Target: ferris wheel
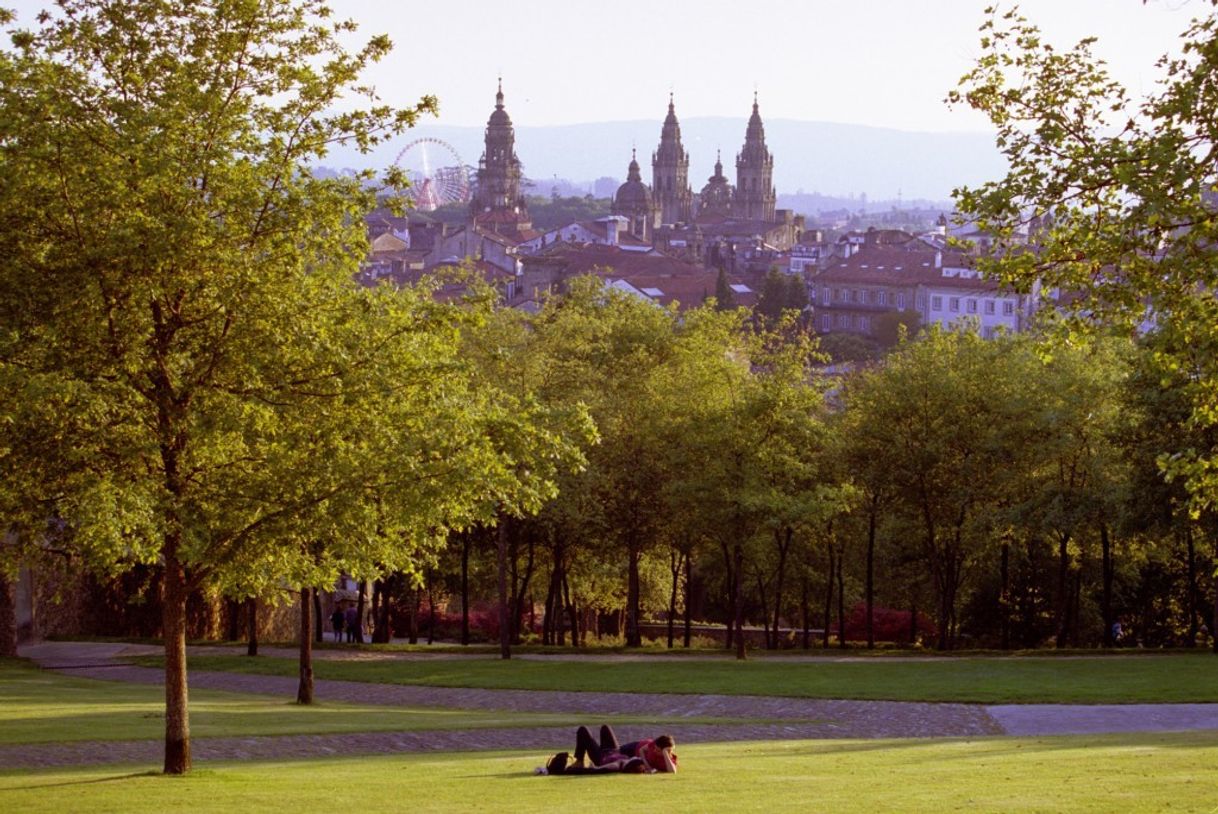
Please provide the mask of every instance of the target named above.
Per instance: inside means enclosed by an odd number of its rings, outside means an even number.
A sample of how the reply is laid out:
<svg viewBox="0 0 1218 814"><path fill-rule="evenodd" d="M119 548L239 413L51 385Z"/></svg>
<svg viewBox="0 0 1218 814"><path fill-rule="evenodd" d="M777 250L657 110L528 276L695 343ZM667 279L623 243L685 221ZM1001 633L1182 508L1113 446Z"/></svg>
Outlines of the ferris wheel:
<svg viewBox="0 0 1218 814"><path fill-rule="evenodd" d="M470 201L470 189L469 170L455 149L445 141L430 137L423 137L410 142L399 153L394 163L406 172L411 184L406 196L413 201L416 208L423 211L432 211L445 204L464 203Z"/></svg>

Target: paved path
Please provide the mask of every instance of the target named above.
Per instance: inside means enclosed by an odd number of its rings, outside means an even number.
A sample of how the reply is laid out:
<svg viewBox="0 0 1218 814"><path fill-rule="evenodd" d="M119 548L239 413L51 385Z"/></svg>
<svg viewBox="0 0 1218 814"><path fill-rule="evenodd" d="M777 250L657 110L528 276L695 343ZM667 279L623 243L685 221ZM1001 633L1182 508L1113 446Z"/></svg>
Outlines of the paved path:
<svg viewBox="0 0 1218 814"><path fill-rule="evenodd" d="M621 737L633 740L661 727L681 741L765 740L797 738L875 738L960 737L1218 729L1218 705L1190 704L1148 705L991 705L804 699L750 696L595 693L428 687L317 680L314 688L319 699L374 705L570 713L574 722L595 722L601 715L622 714L655 718L655 725L621 726ZM192 746L197 759L263 759L333 755L338 742L347 754L488 749L537 749L540 753L570 746L571 727L479 730L195 739ZM45 643L23 648L22 653L44 667L87 678L149 684L162 684L162 671L123 664L120 657L161 652L156 647L103 643ZM0 746L0 766L51 766L106 762L156 762L162 746L156 740ZM290 697L296 692L296 678L216 672L191 671L190 687ZM682 724L682 718L737 718L741 724Z"/></svg>

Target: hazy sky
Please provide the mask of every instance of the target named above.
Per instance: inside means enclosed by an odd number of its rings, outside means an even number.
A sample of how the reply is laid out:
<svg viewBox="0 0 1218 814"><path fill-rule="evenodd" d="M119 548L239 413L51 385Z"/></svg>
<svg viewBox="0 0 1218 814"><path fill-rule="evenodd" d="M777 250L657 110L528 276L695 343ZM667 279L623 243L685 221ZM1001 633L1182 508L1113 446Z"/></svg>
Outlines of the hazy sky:
<svg viewBox="0 0 1218 814"><path fill-rule="evenodd" d="M502 72L509 111L516 123L534 125L662 118L670 89L674 92L679 116L746 116L756 87L765 116L863 124L932 131L985 129L985 123L969 110L949 111L941 100L978 56L978 32L986 0L614 0L605 3L582 0L443 0L400 2L338 1L334 7L360 21L368 32L388 32L398 47L390 62L378 68L377 84L387 98L402 103L426 91L439 96L443 124L483 124L493 104L495 77ZM1180 34L1192 18L1209 9L1199 0L1027 0L1019 7L1057 43L1072 44L1084 36L1098 36L1097 53L1108 60L1115 76L1136 91L1153 89L1155 60L1166 51L1177 52Z"/></svg>
<svg viewBox="0 0 1218 814"><path fill-rule="evenodd" d="M496 77L502 73L509 112L519 126L662 118L670 89L675 93L679 116L746 116L756 87L764 116L938 131L987 129L980 117L967 110L948 110L941 100L978 55L978 30L986 0L517 0L333 0L334 11L361 22L362 34L389 33L397 46L392 56L376 68L373 79L385 100L402 106L428 92L440 97L442 124L483 125L493 104ZM1198 0L1026 0L1020 6L1056 43L1070 44L1085 36L1099 36L1098 53L1108 60L1115 76L1136 92L1152 90L1157 56L1178 50L1179 36L1193 16L1207 12L1208 3ZM26 22L45 4L36 0L0 0L0 6L15 7Z"/></svg>

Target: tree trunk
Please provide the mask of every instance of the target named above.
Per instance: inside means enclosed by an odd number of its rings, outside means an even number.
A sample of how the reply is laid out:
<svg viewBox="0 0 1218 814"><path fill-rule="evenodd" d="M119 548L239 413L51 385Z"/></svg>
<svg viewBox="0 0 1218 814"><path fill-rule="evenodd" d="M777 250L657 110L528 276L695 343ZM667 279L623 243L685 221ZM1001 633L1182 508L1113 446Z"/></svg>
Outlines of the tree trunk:
<svg viewBox="0 0 1218 814"><path fill-rule="evenodd" d="M1010 650L1010 621L1011 605L1009 567L1010 545L1008 539L1004 536L1001 548L1000 575L1000 597L1001 627L1001 646L1003 650Z"/></svg>
<svg viewBox="0 0 1218 814"><path fill-rule="evenodd" d="M355 634L355 641L360 644L364 644L363 634L367 600L368 580L361 580L359 583L357 603L357 618L358 622Z"/></svg>
<svg viewBox="0 0 1218 814"><path fill-rule="evenodd" d="M512 622L512 642L519 645L523 640L526 600L529 595L529 589L535 565L535 542L532 535L528 535L527 556L525 571L522 577L518 577L516 569L517 560L516 556L511 556L512 572L512 582L516 589L511 606L514 610ZM512 535L514 540L519 535ZM513 544L513 551L517 548Z"/></svg>
<svg viewBox="0 0 1218 814"><path fill-rule="evenodd" d="M801 583L801 600L802 632L802 646L804 650L810 649L811 643L809 592L808 578L805 572L802 578Z"/></svg>
<svg viewBox="0 0 1218 814"><path fill-rule="evenodd" d="M191 764L185 631L187 594L185 567L176 559L177 539L171 539L166 546L163 585L162 631L165 657L166 730L163 772L170 775L184 774L190 770Z"/></svg>
<svg viewBox="0 0 1218 814"><path fill-rule="evenodd" d="M723 555L725 568L725 583L727 590L728 607L733 609L732 615L726 622L725 649L729 650L733 649L734 642L735 620L734 610L736 597L737 581L734 573L732 559L729 548L726 543L721 542L720 547Z"/></svg>
<svg viewBox="0 0 1218 814"><path fill-rule="evenodd" d="M685 558L685 600L683 614L684 631L683 638L683 647L688 650L691 646L692 620L692 552L687 552Z"/></svg>
<svg viewBox="0 0 1218 814"><path fill-rule="evenodd" d="M570 626L571 647L580 647L579 616L570 589L564 565L562 573L560 596L560 603L565 605ZM560 618L558 626L561 634L562 626Z"/></svg>
<svg viewBox="0 0 1218 814"><path fill-rule="evenodd" d="M874 560L879 496L875 495L872 499L869 514L868 533L865 568L865 610L866 614L865 623L868 649L874 649L875 645L874 626Z"/></svg>
<svg viewBox="0 0 1218 814"><path fill-rule="evenodd" d="M734 552L734 569L736 576L735 616L735 627L737 632L736 643L736 660L746 660L746 644L743 626L744 616L743 561L743 543L738 541L735 545Z"/></svg>
<svg viewBox="0 0 1218 814"><path fill-rule="evenodd" d="M674 646L676 603L679 587L679 581L682 563L682 554L674 549L670 554L670 565L671 581L670 600L668 609L667 628L667 649L671 650Z"/></svg>
<svg viewBox="0 0 1218 814"><path fill-rule="evenodd" d="M760 570L757 570L756 576L759 604L762 610L763 634L763 641L765 649L775 649L775 645L776 637L772 637L768 610L769 606L764 581Z"/></svg>
<svg viewBox="0 0 1218 814"><path fill-rule="evenodd" d="M418 643L418 619L421 603L422 591L422 587L413 587L411 599L409 606L408 631L408 643L414 645Z"/></svg>
<svg viewBox="0 0 1218 814"><path fill-rule="evenodd" d="M469 562L472 532L467 532L462 535L461 566L460 586L462 615L461 626L461 644L467 647L470 643L469 580Z"/></svg>
<svg viewBox="0 0 1218 814"><path fill-rule="evenodd" d="M1103 643L1105 647L1111 648L1116 645L1113 634L1112 592L1114 576L1114 569L1111 542L1107 525L1101 521L1100 526L1101 558L1101 612L1103 623Z"/></svg>
<svg viewBox="0 0 1218 814"><path fill-rule="evenodd" d="M837 590L838 612L838 644L839 648L846 648L844 600L843 567L844 555L839 555L837 563Z"/></svg>
<svg viewBox="0 0 1218 814"><path fill-rule="evenodd" d="M627 647L641 647L640 615L640 577L639 568L641 553L636 543L632 540L628 545L628 576L626 614L626 638L625 642Z"/></svg>
<svg viewBox="0 0 1218 814"><path fill-rule="evenodd" d="M233 642L238 641L240 637L240 603L233 599L225 599L226 619L227 623L225 636L226 641ZM4 577L0 575L0 581Z"/></svg>
<svg viewBox="0 0 1218 814"><path fill-rule="evenodd" d="M0 656L7 657L17 657L17 633L15 599L16 593L7 575L0 569Z"/></svg>
<svg viewBox="0 0 1218 814"><path fill-rule="evenodd" d="M1215 563L1213 570L1214 575L1212 580L1213 598L1214 596L1211 618L1210 633L1212 641L1212 651L1218 656L1218 563ZM1214 558L1218 561L1218 555Z"/></svg>
<svg viewBox="0 0 1218 814"><path fill-rule="evenodd" d="M912 646L917 644L918 636L918 611L916 602L911 595L910 616L910 642Z"/></svg>
<svg viewBox="0 0 1218 814"><path fill-rule="evenodd" d="M507 565L508 554L507 547L506 517L501 511L497 528L497 568L499 603L498 611L500 630L500 658L506 660L511 658L511 622L509 617L508 596Z"/></svg>
<svg viewBox="0 0 1218 814"><path fill-rule="evenodd" d="M833 545L830 541L828 548L829 559L826 582L827 586L825 597L824 606L822 641L822 648L829 648L829 639L832 623L832 606L834 591L835 567L836 559Z"/></svg>
<svg viewBox="0 0 1218 814"><path fill-rule="evenodd" d="M315 642L320 643L324 641L324 620L323 616L319 590L311 589L312 599L313 615L314 637Z"/></svg>
<svg viewBox="0 0 1218 814"><path fill-rule="evenodd" d="M1192 523L1185 526L1185 536L1187 559L1187 594L1188 636L1185 646L1189 648L1195 647L1197 638L1199 634L1199 610L1197 600L1197 561Z"/></svg>
<svg viewBox="0 0 1218 814"><path fill-rule="evenodd" d="M1070 603L1069 568L1069 560L1068 545L1070 537L1066 534L1060 534L1058 550L1057 608L1056 617L1057 629L1055 639L1055 648L1063 648L1067 645L1068 625L1068 619Z"/></svg>
<svg viewBox="0 0 1218 814"><path fill-rule="evenodd" d="M780 645L779 638L780 621L783 599L783 594L787 559L793 536L793 529L787 525L784 538L780 546L779 561L776 572L775 583L774 612L772 629L773 641L773 649L778 649Z"/></svg>
<svg viewBox="0 0 1218 814"><path fill-rule="evenodd" d="M312 639L311 634L312 622L311 617L312 605L311 598L312 590L304 586L300 591L300 614L299 667L299 681L296 702L306 706L313 703L313 696Z"/></svg>
<svg viewBox="0 0 1218 814"><path fill-rule="evenodd" d="M247 618L247 656L257 656L259 643L258 606L258 602L257 598L252 596L247 598L246 602Z"/></svg>

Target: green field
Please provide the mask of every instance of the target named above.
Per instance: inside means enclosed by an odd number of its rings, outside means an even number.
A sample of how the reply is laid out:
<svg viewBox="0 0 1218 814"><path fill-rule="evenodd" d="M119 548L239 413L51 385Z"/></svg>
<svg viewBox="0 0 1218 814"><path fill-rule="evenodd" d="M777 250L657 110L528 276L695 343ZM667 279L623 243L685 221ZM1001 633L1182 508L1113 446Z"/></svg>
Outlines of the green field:
<svg viewBox="0 0 1218 814"><path fill-rule="evenodd" d="M1218 658L1208 654L1112 657L876 659L842 662L759 661L737 662L731 659L694 661L572 661L472 659L442 660L315 661L317 678L420 685L602 692L645 686L648 691L687 694L742 694L818 698L992 703L1109 703L1218 702ZM231 671L275 675L296 675L297 663L287 658L228 656L191 656L189 669ZM158 657L137 660L146 665L160 665Z"/></svg>
<svg viewBox="0 0 1218 814"><path fill-rule="evenodd" d="M84 679L42 671L15 660L0 660L0 744L101 740L156 739L164 738L164 696L161 687ZM558 725L567 726L571 717L547 714L409 708L333 703L303 707L282 698L196 689L190 696L192 734L197 737L249 736Z"/></svg>
<svg viewBox="0 0 1218 814"><path fill-rule="evenodd" d="M161 812L248 812L340 810L390 812L620 812L629 811L696 812L998 812L1213 812L1218 800L1213 768L1218 762L1218 737L1212 733L1058 738L925 741L808 741L681 745L682 773L668 776L534 777L529 771L544 755L515 753L413 755L233 764L206 764L183 779L104 768L0 773L0 811Z"/></svg>

